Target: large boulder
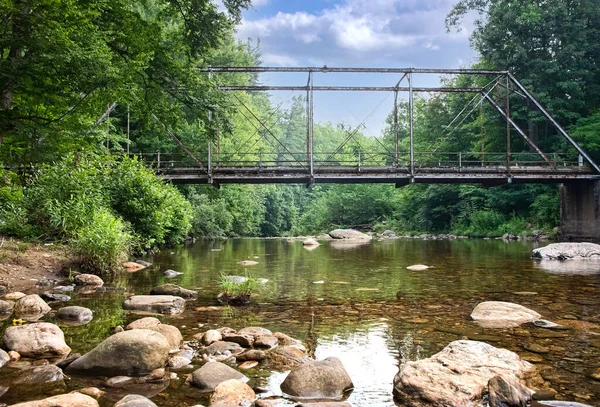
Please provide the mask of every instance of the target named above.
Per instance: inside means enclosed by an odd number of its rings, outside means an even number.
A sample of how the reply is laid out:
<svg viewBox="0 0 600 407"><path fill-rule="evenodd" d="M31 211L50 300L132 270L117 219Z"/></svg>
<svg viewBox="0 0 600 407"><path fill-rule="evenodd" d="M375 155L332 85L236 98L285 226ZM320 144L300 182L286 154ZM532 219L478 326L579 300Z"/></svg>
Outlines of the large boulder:
<svg viewBox="0 0 600 407"><path fill-rule="evenodd" d="M254 391L245 383L235 379L229 379L217 385L210 399L210 405L217 406L238 406L251 405L256 398Z"/></svg>
<svg viewBox="0 0 600 407"><path fill-rule="evenodd" d="M143 396L135 394L131 394L124 397L117 402L113 407L157 407L157 405L149 399Z"/></svg>
<svg viewBox="0 0 600 407"><path fill-rule="evenodd" d="M185 300L180 297L168 295L135 295L124 302L123 307L124 309L133 311L142 312L173 315L174 314L179 314L183 312L185 308Z"/></svg>
<svg viewBox="0 0 600 407"><path fill-rule="evenodd" d="M173 284L164 284L155 287L150 291L150 295L167 295L180 297L186 299L192 299L197 298L197 292L193 290L183 288L177 285Z"/></svg>
<svg viewBox="0 0 600 407"><path fill-rule="evenodd" d="M32 401L11 405L11 407L99 407L98 403L94 398L77 392L55 396L40 400Z"/></svg>
<svg viewBox="0 0 600 407"><path fill-rule="evenodd" d="M329 398L338 399L344 396L345 393L353 389L354 386L347 372L339 359L335 357L330 357L321 361L311 361L300 366L291 371L281 385L281 390L289 395L301 398L318 399Z"/></svg>
<svg viewBox="0 0 600 407"><path fill-rule="evenodd" d="M399 372L394 379L394 387L393 392L395 399L401 403L417 407L435 405L442 405L446 407L460 407L474 405L481 400L487 389L489 380L498 375L510 376L520 380L526 380L536 377L535 368L529 363L520 359L516 353L503 349L496 348L483 342L464 340L459 340L451 343L438 353L427 359L407 362L402 365Z"/></svg>
<svg viewBox="0 0 600 407"><path fill-rule="evenodd" d="M218 362L209 362L193 372L191 378L191 384L203 390L210 391L214 391L219 384L225 381L233 379L244 382L248 381L248 378L241 373L222 363Z"/></svg>
<svg viewBox="0 0 600 407"><path fill-rule="evenodd" d="M508 302L496 301L487 301L478 304L471 314L471 318L485 327L492 328L507 328L519 326L521 324L535 321L541 318L540 314L521 305Z"/></svg>
<svg viewBox="0 0 600 407"><path fill-rule="evenodd" d="M21 298L15 304L13 309L15 314L18 318L21 318L29 320L37 320L42 317L46 314L51 310L50 306L39 296L36 294L32 294Z"/></svg>
<svg viewBox="0 0 600 407"><path fill-rule="evenodd" d="M91 310L87 308L79 306L69 306L60 308L57 312L57 317L63 321L73 325L83 325L89 323L93 318L93 314Z"/></svg>
<svg viewBox="0 0 600 407"><path fill-rule="evenodd" d="M41 322L20 326L13 326L6 329L4 334L3 341L6 349L17 352L22 356L35 358L60 356L68 354L71 349L66 345L63 331L57 326L50 323Z"/></svg>
<svg viewBox="0 0 600 407"><path fill-rule="evenodd" d="M329 232L329 236L330 236L334 239L342 239L363 240L371 240L372 237L368 235L353 229L336 229Z"/></svg>
<svg viewBox="0 0 600 407"><path fill-rule="evenodd" d="M92 350L70 364L66 369L67 373L74 373L111 376L144 376L153 370L166 366L169 354L170 346L165 336L152 330L140 329L121 332L109 337Z"/></svg>
<svg viewBox="0 0 600 407"><path fill-rule="evenodd" d="M553 243L541 248L534 249L532 252L532 257L541 259L558 260L583 259L600 259L600 244L587 243Z"/></svg>

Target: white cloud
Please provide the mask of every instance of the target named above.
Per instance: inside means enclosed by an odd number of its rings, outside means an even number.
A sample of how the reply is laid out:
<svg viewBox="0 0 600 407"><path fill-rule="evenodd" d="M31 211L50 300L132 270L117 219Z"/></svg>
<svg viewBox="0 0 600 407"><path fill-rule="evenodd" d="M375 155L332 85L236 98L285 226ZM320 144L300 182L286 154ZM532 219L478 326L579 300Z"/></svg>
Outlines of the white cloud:
<svg viewBox="0 0 600 407"><path fill-rule="evenodd" d="M261 56L263 64L273 66L296 66L299 64L297 60L289 56L267 53Z"/></svg>
<svg viewBox="0 0 600 407"><path fill-rule="evenodd" d="M253 0L252 2L252 6L256 8L257 7L259 7L267 5L269 2L269 0Z"/></svg>

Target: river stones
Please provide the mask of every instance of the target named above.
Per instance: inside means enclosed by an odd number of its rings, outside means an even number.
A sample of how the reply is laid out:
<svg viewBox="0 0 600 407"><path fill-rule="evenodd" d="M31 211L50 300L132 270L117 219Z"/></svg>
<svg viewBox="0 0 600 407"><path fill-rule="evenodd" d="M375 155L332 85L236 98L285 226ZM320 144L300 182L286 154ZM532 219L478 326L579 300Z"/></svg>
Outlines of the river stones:
<svg viewBox="0 0 600 407"><path fill-rule="evenodd" d="M347 240L345 239L360 240L370 240L373 238L368 235L353 229L336 229L329 232L329 236L334 239L342 239Z"/></svg>
<svg viewBox="0 0 600 407"><path fill-rule="evenodd" d="M99 287L104 285L104 281L99 277L95 275L89 274L79 274L75 276L74 281L76 285L87 285Z"/></svg>
<svg viewBox="0 0 600 407"><path fill-rule="evenodd" d="M254 347L259 348L264 348L271 349L277 346L279 342L279 340L275 337L271 335L264 335L256 337L255 336Z"/></svg>
<svg viewBox="0 0 600 407"><path fill-rule="evenodd" d="M16 291L17 292L12 292L5 295L4 298L5 300L9 300L16 301L26 296L24 293Z"/></svg>
<svg viewBox="0 0 600 407"><path fill-rule="evenodd" d="M526 407L531 399L531 394L528 388L512 377L497 375L488 381L488 399L489 407L507 407L511 406L518 407Z"/></svg>
<svg viewBox="0 0 600 407"><path fill-rule="evenodd" d="M46 291L39 296L46 301L53 302L53 301L62 302L66 302L71 300L71 297L67 295L58 293L54 293L50 291Z"/></svg>
<svg viewBox="0 0 600 407"><path fill-rule="evenodd" d="M242 346L247 348L252 346L254 342L254 336L246 334L234 333L222 334L223 341L236 343Z"/></svg>
<svg viewBox="0 0 600 407"><path fill-rule="evenodd" d="M186 299L190 299L197 298L197 292L195 291L183 288L175 284L165 284L154 287L150 292L150 295L166 295L177 296Z"/></svg>
<svg viewBox="0 0 600 407"><path fill-rule="evenodd" d="M478 304L471 314L471 318L476 321L482 326L490 328L506 328L515 327L525 323L532 322L540 319L541 315L535 311L514 303L498 301L486 301Z"/></svg>
<svg viewBox="0 0 600 407"><path fill-rule="evenodd" d="M235 379L227 380L217 385L210 399L210 405L217 406L238 406L251 405L256 398L256 395L252 389L245 383Z"/></svg>
<svg viewBox="0 0 600 407"><path fill-rule="evenodd" d="M173 278L183 274L184 273L180 272L173 270L169 269L165 271L163 273L166 278Z"/></svg>
<svg viewBox="0 0 600 407"><path fill-rule="evenodd" d="M270 368L281 371L289 370L308 362L311 360L305 352L296 345L287 345L285 346L279 346L268 353L266 361Z"/></svg>
<svg viewBox="0 0 600 407"><path fill-rule="evenodd" d="M222 336L220 332L216 330L207 330L203 335L201 339L202 343L207 346L211 344L222 340Z"/></svg>
<svg viewBox="0 0 600 407"><path fill-rule="evenodd" d="M11 301L8 301L0 300L0 314L10 314L14 311L13 310L15 303Z"/></svg>
<svg viewBox="0 0 600 407"><path fill-rule="evenodd" d="M77 392L50 397L45 399L32 401L11 405L11 407L99 407L98 403L94 398Z"/></svg>
<svg viewBox="0 0 600 407"><path fill-rule="evenodd" d="M202 354L209 356L222 355L228 352L235 355L235 354L243 352L244 349L238 344L236 343L224 341L219 341L213 343L204 349L202 350Z"/></svg>
<svg viewBox="0 0 600 407"><path fill-rule="evenodd" d="M41 297L36 294L32 294L21 298L15 304L13 310L15 314L18 318L22 318L30 321L34 321L39 319L49 312L51 309L45 301Z"/></svg>
<svg viewBox="0 0 600 407"><path fill-rule="evenodd" d="M406 362L400 368L399 372L394 379L393 395L398 402L414 406L443 405L449 407L460 407L468 405L473 405L480 401L487 388L489 380L497 375L509 375L521 380L532 378L537 378L534 367L529 363L522 360L516 353L503 349L496 348L486 343L466 340L459 340L451 343L438 353L426 359Z"/></svg>
<svg viewBox="0 0 600 407"><path fill-rule="evenodd" d="M45 365L43 366L39 366L23 371L11 382L11 386L36 385L48 384L52 383L61 382L65 379L62 370L58 367L54 365Z"/></svg>
<svg viewBox="0 0 600 407"><path fill-rule="evenodd" d="M124 309L137 312L143 312L163 314L179 314L183 312L185 308L185 300L180 297L168 295L135 295L124 302L123 307Z"/></svg>
<svg viewBox="0 0 600 407"><path fill-rule="evenodd" d="M63 331L57 326L50 323L41 322L20 326L16 326L8 327L5 331L3 339L4 345L6 349L17 352L22 356L35 358L60 356L68 354L71 349L66 345Z"/></svg>
<svg viewBox="0 0 600 407"><path fill-rule="evenodd" d="M236 356L236 360L244 362L245 361L261 361L266 359L267 358L267 354L265 351L256 349L251 349Z"/></svg>
<svg viewBox="0 0 600 407"><path fill-rule="evenodd" d="M534 249L532 252L532 257L541 259L558 260L587 259L600 259L600 245L586 242L582 243L553 243L541 248Z"/></svg>
<svg viewBox="0 0 600 407"><path fill-rule="evenodd" d="M4 367L10 360L10 357L4 350L0 349L0 368Z"/></svg>
<svg viewBox="0 0 600 407"><path fill-rule="evenodd" d="M156 369L164 367L168 360L170 347L166 337L159 333L145 328L117 333L107 338L92 350L70 364L66 369L67 373L74 373L109 376L143 376Z"/></svg>
<svg viewBox="0 0 600 407"><path fill-rule="evenodd" d="M68 323L71 325L83 325L89 323L93 318L93 314L91 310L87 308L79 306L69 306L60 308L57 312L57 317L63 321Z"/></svg>
<svg viewBox="0 0 600 407"><path fill-rule="evenodd" d="M244 266L250 266L256 265L260 264L256 261L248 260L244 260L242 261L238 261L237 264Z"/></svg>
<svg viewBox="0 0 600 407"><path fill-rule="evenodd" d="M236 370L220 362L209 362L193 372L191 378L191 384L202 390L210 391L214 391L219 384L227 380L233 379L244 382L248 381L248 378Z"/></svg>
<svg viewBox="0 0 600 407"><path fill-rule="evenodd" d="M351 403L345 402L339 402L333 401L335 402L323 402L305 403L301 403L296 406L298 407L352 407Z"/></svg>
<svg viewBox="0 0 600 407"><path fill-rule="evenodd" d="M305 363L291 371L281 385L281 390L289 395L301 398L317 399L328 398L339 399L347 392L353 389L353 383L340 360L335 357L330 357L321 361L313 361Z"/></svg>
<svg viewBox="0 0 600 407"><path fill-rule="evenodd" d="M114 407L157 407L157 405L149 399L143 396L134 394L131 394L124 397L115 404Z"/></svg>
<svg viewBox="0 0 600 407"><path fill-rule="evenodd" d="M318 246L320 245L316 239L312 238L309 238L303 241L303 246Z"/></svg>
<svg viewBox="0 0 600 407"><path fill-rule="evenodd" d="M246 327L241 329L237 332L242 335L249 335L256 338L257 337L265 335L272 335L271 331L265 328L259 327Z"/></svg>

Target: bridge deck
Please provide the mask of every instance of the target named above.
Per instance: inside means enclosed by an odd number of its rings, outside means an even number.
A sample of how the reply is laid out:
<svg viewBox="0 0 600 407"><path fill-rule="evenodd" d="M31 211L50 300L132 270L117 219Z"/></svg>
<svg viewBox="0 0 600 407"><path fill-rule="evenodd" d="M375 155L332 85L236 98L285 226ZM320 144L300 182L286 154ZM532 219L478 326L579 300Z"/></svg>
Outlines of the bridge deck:
<svg viewBox="0 0 600 407"><path fill-rule="evenodd" d="M396 184L419 183L481 183L485 184L518 183L560 183L579 180L599 180L600 176L587 166L550 168L546 166L530 166L526 167L512 166L507 170L506 166L457 167L417 167L411 177L410 167L333 167L321 168L311 176L307 168L291 167L236 167L213 167L210 172L205 168L192 167L180 168L161 168L158 175L177 184L223 184L242 183L251 184L274 183L301 184L326 183L392 183Z"/></svg>

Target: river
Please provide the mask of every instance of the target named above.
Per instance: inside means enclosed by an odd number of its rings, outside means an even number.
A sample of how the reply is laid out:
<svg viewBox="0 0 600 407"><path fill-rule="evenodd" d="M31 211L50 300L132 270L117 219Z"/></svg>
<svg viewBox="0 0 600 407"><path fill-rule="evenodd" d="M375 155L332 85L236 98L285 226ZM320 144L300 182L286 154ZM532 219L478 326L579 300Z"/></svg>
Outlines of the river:
<svg viewBox="0 0 600 407"><path fill-rule="evenodd" d="M122 300L129 294L147 294L153 286L168 282L199 291L199 299L188 303L186 311L180 316L161 317L162 321L179 327L185 339L205 330L226 326L236 329L248 326L260 326L285 333L301 340L318 359L339 356L356 386L348 400L354 406L393 406L392 381L401 361L427 357L437 352L453 340L464 338L479 340L514 351L537 366L550 387L558 392L558 398L600 406L600 383L590 376L600 365L600 274L584 270L545 269L529 257L535 243L492 240L465 240L429 241L405 239L374 241L364 244L325 242L312 250L303 247L301 242L282 239L232 239L220 241L204 241L163 251L148 260L154 263L149 269L126 276L118 283L127 290L93 295L75 295L70 305L82 305L95 311L94 321L84 327L63 327L73 352L85 352L107 337L113 326L126 324L138 317L121 309ZM497 300L514 302L535 310L546 319L573 328L567 331L549 331L529 325L508 329L483 329L468 317L479 301ZM220 275L245 275L269 280L252 296L250 305L245 307L222 307L216 301ZM174 381L171 386L152 399L160 406L190 406L207 400L207 396ZM251 385L266 387L276 395L285 375L257 369L249 372ZM70 388L98 383L76 377L69 383ZM414 264L426 264L434 267L424 271L410 271L405 268ZM162 274L167 268L183 272L179 277L168 279ZM528 350L532 344L541 345L548 352L536 354ZM257 265L245 267L236 264L242 260L255 260Z"/></svg>

